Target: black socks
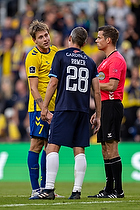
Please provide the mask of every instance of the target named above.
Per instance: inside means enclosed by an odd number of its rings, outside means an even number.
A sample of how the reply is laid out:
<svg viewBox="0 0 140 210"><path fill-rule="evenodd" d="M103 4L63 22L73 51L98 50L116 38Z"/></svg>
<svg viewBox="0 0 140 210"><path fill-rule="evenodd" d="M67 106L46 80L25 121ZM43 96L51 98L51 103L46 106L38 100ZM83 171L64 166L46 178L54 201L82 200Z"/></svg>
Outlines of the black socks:
<svg viewBox="0 0 140 210"><path fill-rule="evenodd" d="M115 180L115 189L120 195L123 191L122 190L122 166L121 159L120 157L116 157L116 158L104 160L105 167L106 179L106 186L105 191L109 193L109 192L113 190L114 188L113 184Z"/></svg>

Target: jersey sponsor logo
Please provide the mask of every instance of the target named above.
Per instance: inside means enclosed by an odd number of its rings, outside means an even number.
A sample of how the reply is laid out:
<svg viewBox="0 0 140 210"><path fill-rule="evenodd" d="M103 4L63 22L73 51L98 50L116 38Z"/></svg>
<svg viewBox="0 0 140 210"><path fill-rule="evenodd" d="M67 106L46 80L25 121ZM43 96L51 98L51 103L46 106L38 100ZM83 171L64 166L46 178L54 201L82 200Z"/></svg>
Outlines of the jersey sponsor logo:
<svg viewBox="0 0 140 210"><path fill-rule="evenodd" d="M36 72L36 67L32 66L30 67L29 68L29 73L31 73L31 74Z"/></svg>
<svg viewBox="0 0 140 210"><path fill-rule="evenodd" d="M87 59L87 56L83 54L82 56L82 54L74 53L68 53L67 51L66 56L69 57L75 57L85 59Z"/></svg>
<svg viewBox="0 0 140 210"><path fill-rule="evenodd" d="M103 72L99 72L99 80L104 80L105 78L105 74Z"/></svg>

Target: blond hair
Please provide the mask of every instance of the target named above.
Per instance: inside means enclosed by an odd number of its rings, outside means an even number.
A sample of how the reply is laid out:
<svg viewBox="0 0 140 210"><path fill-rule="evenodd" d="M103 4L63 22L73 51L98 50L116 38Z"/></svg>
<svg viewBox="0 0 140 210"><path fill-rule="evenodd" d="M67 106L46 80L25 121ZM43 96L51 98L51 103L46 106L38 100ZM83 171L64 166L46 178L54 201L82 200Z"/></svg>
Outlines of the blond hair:
<svg viewBox="0 0 140 210"><path fill-rule="evenodd" d="M36 32L41 31L47 31L49 34L49 29L47 25L44 23L40 21L36 20L34 20L30 25L29 30L29 34L30 32L31 37L35 39L36 37Z"/></svg>

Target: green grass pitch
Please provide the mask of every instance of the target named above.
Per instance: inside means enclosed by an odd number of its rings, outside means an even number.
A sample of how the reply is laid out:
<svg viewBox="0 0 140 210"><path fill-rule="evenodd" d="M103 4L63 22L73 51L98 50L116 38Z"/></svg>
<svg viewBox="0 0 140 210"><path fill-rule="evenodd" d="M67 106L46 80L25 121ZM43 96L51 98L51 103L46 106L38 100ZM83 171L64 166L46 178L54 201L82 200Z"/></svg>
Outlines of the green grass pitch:
<svg viewBox="0 0 140 210"><path fill-rule="evenodd" d="M12 209L17 210L37 210L35 209L44 210L57 210L61 209L74 210L80 210L78 209L88 210L140 210L140 182L128 183L123 183L123 187L125 194L125 198L121 199L100 199L94 198L96 199L87 198L88 195L92 195L96 193L104 187L104 183L90 183L84 182L82 190L81 199L77 200L69 200L68 198L72 191L73 183L69 182L56 182L55 188L56 188L55 192L61 195L65 195L65 198L57 198L54 200L29 200L31 192L30 182L0 182L0 210Z"/></svg>

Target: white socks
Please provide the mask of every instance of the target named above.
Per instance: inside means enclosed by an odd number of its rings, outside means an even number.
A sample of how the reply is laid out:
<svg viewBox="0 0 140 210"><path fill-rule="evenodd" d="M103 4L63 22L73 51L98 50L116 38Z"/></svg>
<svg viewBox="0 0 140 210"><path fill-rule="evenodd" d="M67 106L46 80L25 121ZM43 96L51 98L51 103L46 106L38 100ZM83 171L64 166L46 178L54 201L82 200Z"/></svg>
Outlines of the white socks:
<svg viewBox="0 0 140 210"><path fill-rule="evenodd" d="M59 154L56 152L52 152L48 154L46 160L46 184L45 188L48 189L54 189L54 187L56 176L58 171L59 163Z"/></svg>
<svg viewBox="0 0 140 210"><path fill-rule="evenodd" d="M48 154L46 160L46 173L47 171L46 178L46 184L45 189L54 189L54 187L55 181L59 166L59 154L56 152L52 152ZM81 153L75 156L75 180L73 190L73 192L77 192L75 191L81 192L83 182L85 174L87 163L86 164L86 159L85 154Z"/></svg>
<svg viewBox="0 0 140 210"><path fill-rule="evenodd" d="M81 153L75 156L75 180L73 190L73 192L77 192L75 191L81 192L83 182L85 174L87 163L86 164L86 159L85 154Z"/></svg>

